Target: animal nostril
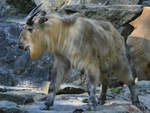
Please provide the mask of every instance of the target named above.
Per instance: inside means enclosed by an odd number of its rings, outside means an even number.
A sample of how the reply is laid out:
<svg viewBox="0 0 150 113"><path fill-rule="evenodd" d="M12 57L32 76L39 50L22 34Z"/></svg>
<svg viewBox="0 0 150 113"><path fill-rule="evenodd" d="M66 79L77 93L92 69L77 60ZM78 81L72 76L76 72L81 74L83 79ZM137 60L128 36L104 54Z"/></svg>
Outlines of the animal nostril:
<svg viewBox="0 0 150 113"><path fill-rule="evenodd" d="M23 49L23 47L21 43L19 43L18 46L20 49Z"/></svg>
<svg viewBox="0 0 150 113"><path fill-rule="evenodd" d="M19 48L22 49L24 49L22 48L24 47L19 45Z"/></svg>

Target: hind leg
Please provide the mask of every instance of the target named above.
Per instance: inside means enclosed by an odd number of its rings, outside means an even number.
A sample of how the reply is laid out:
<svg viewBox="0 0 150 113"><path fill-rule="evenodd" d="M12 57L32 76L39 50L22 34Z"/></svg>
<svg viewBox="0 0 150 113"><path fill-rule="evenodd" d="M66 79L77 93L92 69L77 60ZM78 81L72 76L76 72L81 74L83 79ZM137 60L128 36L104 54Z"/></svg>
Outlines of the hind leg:
<svg viewBox="0 0 150 113"><path fill-rule="evenodd" d="M108 83L106 78L106 74L102 74L101 80L102 82L101 86L102 84L102 88L99 98L99 104L102 105L105 103L107 90L108 87L107 84ZM103 78L102 79L102 77L103 77Z"/></svg>
<svg viewBox="0 0 150 113"><path fill-rule="evenodd" d="M68 60L62 57L58 56L57 55L53 66L53 68L51 74L51 81L50 86L48 92L48 96L45 104L46 106L47 107L43 109L49 109L49 107L53 105L56 93L64 79L66 78L70 69L70 64Z"/></svg>
<svg viewBox="0 0 150 113"><path fill-rule="evenodd" d="M136 105L137 103L138 105L139 101L138 95L136 91L136 87L134 82L129 83L127 84L130 91L131 95L132 104Z"/></svg>
<svg viewBox="0 0 150 113"><path fill-rule="evenodd" d="M135 82L128 82L127 84L131 94L131 98L132 104L136 106L141 110L142 110L144 113L146 109L147 111L147 107L141 104L139 100L138 95L136 91L136 87Z"/></svg>
<svg viewBox="0 0 150 113"><path fill-rule="evenodd" d="M133 74L130 69L131 68L123 68L125 69L121 71L120 75L123 75L119 77L121 78L120 79L126 84L127 84L131 94L131 98L132 104L136 106L142 110L146 109L145 108L142 104L141 105L138 97L138 94L136 90L136 87L134 79L132 75Z"/></svg>
<svg viewBox="0 0 150 113"><path fill-rule="evenodd" d="M136 91L136 89L134 79L130 71L128 74L127 70L128 71L127 69L126 73L125 71L120 78L122 82L123 81L126 85L127 84L131 94L131 100L133 104L138 103L139 102L138 95Z"/></svg>

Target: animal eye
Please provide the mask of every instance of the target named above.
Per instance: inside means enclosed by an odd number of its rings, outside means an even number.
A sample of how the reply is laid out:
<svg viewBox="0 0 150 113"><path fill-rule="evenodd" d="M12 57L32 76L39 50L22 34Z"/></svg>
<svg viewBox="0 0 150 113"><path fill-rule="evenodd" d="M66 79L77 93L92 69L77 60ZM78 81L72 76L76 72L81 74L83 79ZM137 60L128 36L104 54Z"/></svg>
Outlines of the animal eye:
<svg viewBox="0 0 150 113"><path fill-rule="evenodd" d="M28 31L31 32L34 30L32 28L28 28Z"/></svg>

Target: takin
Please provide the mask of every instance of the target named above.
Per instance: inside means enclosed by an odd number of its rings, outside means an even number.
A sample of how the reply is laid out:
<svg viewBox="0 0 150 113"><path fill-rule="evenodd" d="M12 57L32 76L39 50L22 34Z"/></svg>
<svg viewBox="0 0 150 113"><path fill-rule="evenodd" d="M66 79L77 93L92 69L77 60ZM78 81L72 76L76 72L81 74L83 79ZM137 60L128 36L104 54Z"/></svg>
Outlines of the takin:
<svg viewBox="0 0 150 113"><path fill-rule="evenodd" d="M136 19L130 23L134 28L133 32L130 34L127 40L127 44L129 48L129 52L131 57L131 61L136 73L139 80L150 80L150 19L149 21L150 15L150 7L144 7L143 10L142 14Z"/></svg>
<svg viewBox="0 0 150 113"><path fill-rule="evenodd" d="M132 75L132 71L130 67L126 53L126 50L123 37L120 35L110 22L103 20L98 20L90 19L83 17L78 14L76 14L69 16L64 16L57 14L46 14L45 12L41 12L39 8L41 6L39 5L28 14L25 27L21 33L19 39L19 48L26 50L29 48L31 58L36 59L38 58L45 52L55 55L55 60L53 65L52 74L52 78L50 86L47 100L45 104L46 105L45 109L49 109L53 105L56 93L60 85L67 76L71 66L73 66L78 70L84 70L86 75L89 79L88 85L89 103L90 108L94 109L98 102L103 105L106 99L107 83L107 76L110 74L117 75L118 78L126 84L127 84L130 90L131 94L131 99L133 104L139 107L141 107L138 97L135 90L135 86L134 79ZM101 81L102 87L102 92L98 100L95 95L97 86Z"/></svg>

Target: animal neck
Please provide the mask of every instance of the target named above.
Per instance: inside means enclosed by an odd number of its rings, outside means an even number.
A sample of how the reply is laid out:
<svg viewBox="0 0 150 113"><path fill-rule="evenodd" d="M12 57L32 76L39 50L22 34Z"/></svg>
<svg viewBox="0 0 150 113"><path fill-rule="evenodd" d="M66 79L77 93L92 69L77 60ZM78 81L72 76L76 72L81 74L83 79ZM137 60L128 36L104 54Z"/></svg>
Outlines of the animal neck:
<svg viewBox="0 0 150 113"><path fill-rule="evenodd" d="M31 38L32 36L31 40L32 39L30 46L30 54L33 59L35 59L41 56L43 52L45 52L46 49L45 40L43 40L43 32L41 31L40 33L40 30L35 31L37 32L33 32Z"/></svg>
<svg viewBox="0 0 150 113"><path fill-rule="evenodd" d="M68 31L69 25L63 23L61 20L55 19L56 20L51 20L51 23L49 31L48 30L49 34L47 40L49 39L49 41L47 41L47 48L49 53L57 53L61 54L64 50L64 42L68 35Z"/></svg>

